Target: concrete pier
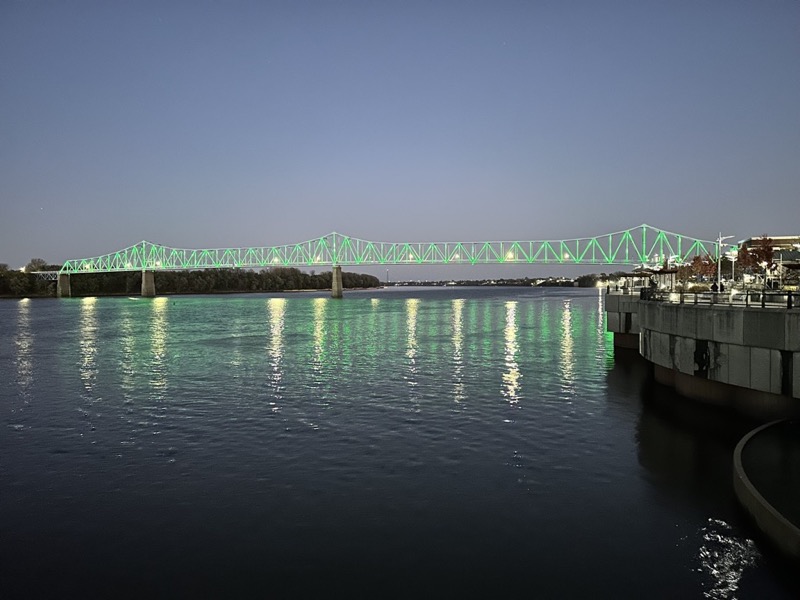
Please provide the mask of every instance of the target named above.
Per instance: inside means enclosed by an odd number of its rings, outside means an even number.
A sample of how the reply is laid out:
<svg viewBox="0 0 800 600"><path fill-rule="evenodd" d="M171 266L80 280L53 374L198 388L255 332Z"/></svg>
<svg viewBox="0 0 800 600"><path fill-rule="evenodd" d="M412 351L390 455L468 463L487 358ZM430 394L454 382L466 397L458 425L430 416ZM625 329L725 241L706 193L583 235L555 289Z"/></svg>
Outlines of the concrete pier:
<svg viewBox="0 0 800 600"><path fill-rule="evenodd" d="M154 271L142 271L142 276L141 297L155 297L156 293L154 277Z"/></svg>
<svg viewBox="0 0 800 600"><path fill-rule="evenodd" d="M640 354L656 366L655 375L660 382L673 386L684 396L717 404L730 406L740 412L760 418L775 418L800 415L800 312L786 309L772 308L763 309L717 305L703 306L642 301L639 304Z"/></svg>
<svg viewBox="0 0 800 600"><path fill-rule="evenodd" d="M342 272L340 266L334 266L332 270L332 298L342 298L343 296Z"/></svg>
<svg viewBox="0 0 800 600"><path fill-rule="evenodd" d="M71 288L70 275L67 273L59 273L57 281L57 297L71 297Z"/></svg>
<svg viewBox="0 0 800 600"><path fill-rule="evenodd" d="M638 309L639 295L630 293L632 290L626 289L622 293L606 294L605 298L606 302L605 308L607 315L607 330L614 333L614 345L618 347L639 349L639 330Z"/></svg>
<svg viewBox="0 0 800 600"><path fill-rule="evenodd" d="M800 415L800 311L778 307L766 308L712 304L702 305L664 301L640 300L636 294L606 294L607 330L615 332L615 345L629 347L636 340L640 355L652 364L655 378L660 383L674 388L683 396L708 403L729 407L741 413L758 418L780 418Z"/></svg>

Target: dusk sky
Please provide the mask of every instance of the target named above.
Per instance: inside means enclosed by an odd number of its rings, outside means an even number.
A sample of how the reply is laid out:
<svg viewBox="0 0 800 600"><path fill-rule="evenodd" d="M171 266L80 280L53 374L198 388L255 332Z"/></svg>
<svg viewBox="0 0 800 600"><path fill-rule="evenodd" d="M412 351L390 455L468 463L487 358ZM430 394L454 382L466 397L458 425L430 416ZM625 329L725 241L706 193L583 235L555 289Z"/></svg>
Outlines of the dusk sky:
<svg viewBox="0 0 800 600"><path fill-rule="evenodd" d="M335 231L368 240L411 241L562 239L603 234L645 224L696 237L800 234L800 4L797 0L707 1L490 1L153 2L0 0L0 261L16 269L37 256L53 262L108 253L144 239L176 247L262 246L302 241ZM522 273L497 267L425 271L432 277ZM396 268L397 279L413 272ZM545 271L528 266L526 275Z"/></svg>

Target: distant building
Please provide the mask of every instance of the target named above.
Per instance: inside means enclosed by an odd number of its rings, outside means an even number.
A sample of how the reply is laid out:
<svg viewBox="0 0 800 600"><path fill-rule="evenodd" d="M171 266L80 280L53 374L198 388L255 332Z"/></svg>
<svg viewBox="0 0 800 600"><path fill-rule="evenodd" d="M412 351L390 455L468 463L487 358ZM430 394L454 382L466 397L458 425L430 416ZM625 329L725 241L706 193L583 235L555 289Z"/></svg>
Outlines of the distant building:
<svg viewBox="0 0 800 600"><path fill-rule="evenodd" d="M772 240L772 245L774 253L773 260L779 268L789 271L796 271L800 270L800 236L766 236ZM747 249L757 244L765 236L755 236L739 242L739 249Z"/></svg>
<svg viewBox="0 0 800 600"><path fill-rule="evenodd" d="M800 235L796 236L765 236L773 240L773 250L800 251ZM764 239L764 236L754 236L742 241L738 244L740 248L748 248L754 245L760 240Z"/></svg>

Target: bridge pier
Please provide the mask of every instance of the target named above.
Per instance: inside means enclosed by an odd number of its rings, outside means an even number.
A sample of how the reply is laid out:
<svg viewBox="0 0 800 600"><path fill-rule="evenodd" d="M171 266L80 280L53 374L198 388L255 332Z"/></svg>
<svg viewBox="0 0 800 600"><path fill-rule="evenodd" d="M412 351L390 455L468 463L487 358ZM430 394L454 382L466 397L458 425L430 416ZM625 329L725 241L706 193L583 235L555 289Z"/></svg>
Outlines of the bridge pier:
<svg viewBox="0 0 800 600"><path fill-rule="evenodd" d="M71 290L70 275L67 273L59 273L57 281L57 297L71 297Z"/></svg>
<svg viewBox="0 0 800 600"><path fill-rule="evenodd" d="M150 271L142 270L142 276L141 297L156 297L156 292L154 278L154 272Z"/></svg>
<svg viewBox="0 0 800 600"><path fill-rule="evenodd" d="M332 271L332 298L343 298L343 292L342 275L341 266L333 266Z"/></svg>

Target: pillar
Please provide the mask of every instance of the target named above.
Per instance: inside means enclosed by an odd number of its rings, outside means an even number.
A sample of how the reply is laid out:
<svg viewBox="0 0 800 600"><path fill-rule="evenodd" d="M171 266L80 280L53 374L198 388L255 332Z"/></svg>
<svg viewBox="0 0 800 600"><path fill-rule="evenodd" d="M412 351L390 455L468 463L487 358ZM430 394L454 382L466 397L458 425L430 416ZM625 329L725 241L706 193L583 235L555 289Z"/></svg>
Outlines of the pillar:
<svg viewBox="0 0 800 600"><path fill-rule="evenodd" d="M142 278L141 297L155 297L156 295L155 285L154 278L154 271L142 271Z"/></svg>
<svg viewBox="0 0 800 600"><path fill-rule="evenodd" d="M68 273L59 273L57 281L57 297L71 297L71 293L70 276Z"/></svg>
<svg viewBox="0 0 800 600"><path fill-rule="evenodd" d="M333 266L332 275L332 298L342 298L343 296L342 274L341 270L341 266Z"/></svg>

